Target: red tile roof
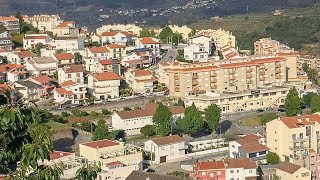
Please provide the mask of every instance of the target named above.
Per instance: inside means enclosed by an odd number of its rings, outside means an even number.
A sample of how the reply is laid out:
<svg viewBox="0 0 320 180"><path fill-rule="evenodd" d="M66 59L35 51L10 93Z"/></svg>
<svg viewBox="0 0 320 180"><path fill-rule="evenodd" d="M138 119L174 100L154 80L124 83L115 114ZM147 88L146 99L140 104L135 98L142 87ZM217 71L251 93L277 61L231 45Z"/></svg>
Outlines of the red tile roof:
<svg viewBox="0 0 320 180"><path fill-rule="evenodd" d="M116 161L108 163L105 165L108 167L112 166L125 165L125 164L119 161Z"/></svg>
<svg viewBox="0 0 320 180"><path fill-rule="evenodd" d="M71 25L75 23L72 21L65 21L61 23L56 27L59 28L65 28L73 26Z"/></svg>
<svg viewBox="0 0 320 180"><path fill-rule="evenodd" d="M93 47L88 50L92 53L102 53L111 52L105 47Z"/></svg>
<svg viewBox="0 0 320 180"><path fill-rule="evenodd" d="M99 60L98 62L102 65L112 65L113 64L112 60Z"/></svg>
<svg viewBox="0 0 320 180"><path fill-rule="evenodd" d="M304 115L300 116L286 117L281 118L280 121L282 121L289 129L303 127L310 125L314 125L311 123L317 121L320 125L320 116L316 114L311 114L313 115Z"/></svg>
<svg viewBox="0 0 320 180"><path fill-rule="evenodd" d="M131 34L130 33L125 31L123 31L119 32L126 36L131 36Z"/></svg>
<svg viewBox="0 0 320 180"><path fill-rule="evenodd" d="M225 167L224 162L222 161L214 161L216 160L209 162L199 162L195 163L195 169L199 171L207 170L218 169L224 169Z"/></svg>
<svg viewBox="0 0 320 180"><path fill-rule="evenodd" d="M22 51L14 53L19 56L21 58L32 57L36 57L36 55L29 51Z"/></svg>
<svg viewBox="0 0 320 180"><path fill-rule="evenodd" d="M0 84L0 94L2 94L6 92L6 90L10 90L9 91L13 90L13 88L8 86L7 84Z"/></svg>
<svg viewBox="0 0 320 180"><path fill-rule="evenodd" d="M248 158L238 158L234 159L227 159L223 160L225 164L226 169L240 168L249 169L255 169L257 168L257 164L255 162Z"/></svg>
<svg viewBox="0 0 320 180"><path fill-rule="evenodd" d="M74 59L75 58L73 54L69 53L59 53L61 54L57 54L53 55L57 58L55 59L61 60L65 60Z"/></svg>
<svg viewBox="0 0 320 180"><path fill-rule="evenodd" d="M130 72L136 77L145 76L152 76L152 74L150 70L135 70L133 71Z"/></svg>
<svg viewBox="0 0 320 180"><path fill-rule="evenodd" d="M47 76L39 76L31 78L38 82L42 84L52 81L54 80Z"/></svg>
<svg viewBox="0 0 320 180"><path fill-rule="evenodd" d="M78 83L71 81L73 80L69 80L64 82L61 84L61 87L67 87L72 86L78 84Z"/></svg>
<svg viewBox="0 0 320 180"><path fill-rule="evenodd" d="M94 74L93 73L93 78L94 76L96 80L99 81L104 81L115 80L119 80L122 78L119 75L114 72L102 72L104 73Z"/></svg>
<svg viewBox="0 0 320 180"><path fill-rule="evenodd" d="M184 141L184 139L178 135L171 135L173 136L168 136L156 138L152 139L153 142L159 146L168 145L168 144L172 144Z"/></svg>
<svg viewBox="0 0 320 180"><path fill-rule="evenodd" d="M99 36L114 36L120 32L115 31L111 31L109 32L104 32Z"/></svg>
<svg viewBox="0 0 320 180"><path fill-rule="evenodd" d="M82 65L80 64L71 64L73 65L69 65L69 67L64 67L64 69L62 69L66 72L64 73L71 73L84 72L84 69Z"/></svg>
<svg viewBox="0 0 320 180"><path fill-rule="evenodd" d="M127 46L115 44L108 44L107 47L112 48L110 49L117 48L124 48Z"/></svg>
<svg viewBox="0 0 320 180"><path fill-rule="evenodd" d="M50 158L50 160L53 160L61 158L67 156L71 155L74 153L67 152L57 151L53 151L53 152L49 154Z"/></svg>
<svg viewBox="0 0 320 180"><path fill-rule="evenodd" d="M301 168L299 165L294 164L284 161L286 162L280 162L277 167L277 169L284 171L288 173L293 174Z"/></svg>
<svg viewBox="0 0 320 180"><path fill-rule="evenodd" d="M24 65L14 64L3 64L5 65L0 65L0 72L8 72L12 70L13 69L20 68L24 68L25 66Z"/></svg>
<svg viewBox="0 0 320 180"><path fill-rule="evenodd" d="M113 141L107 140L98 140L100 141L96 141L85 143L82 144L82 145L97 149L99 148L103 148L113 146L119 145L119 143Z"/></svg>
<svg viewBox="0 0 320 180"><path fill-rule="evenodd" d="M55 89L58 94L63 95L72 95L73 93L72 92L67 90L64 88L57 88Z"/></svg>
<svg viewBox="0 0 320 180"><path fill-rule="evenodd" d="M155 38L149 37L143 37L145 38L141 38L140 40L142 43L143 44L160 44L160 42L155 40Z"/></svg>
<svg viewBox="0 0 320 180"><path fill-rule="evenodd" d="M18 21L18 19L16 17L12 16L0 16L0 21Z"/></svg>
<svg viewBox="0 0 320 180"><path fill-rule="evenodd" d="M45 39L48 37L44 35L32 36L28 35L30 36L27 35L23 38L26 39Z"/></svg>
<svg viewBox="0 0 320 180"><path fill-rule="evenodd" d="M244 145L239 148L243 149L246 153L255 153L264 151L268 151L270 149L264 145L260 144L254 144L252 145Z"/></svg>

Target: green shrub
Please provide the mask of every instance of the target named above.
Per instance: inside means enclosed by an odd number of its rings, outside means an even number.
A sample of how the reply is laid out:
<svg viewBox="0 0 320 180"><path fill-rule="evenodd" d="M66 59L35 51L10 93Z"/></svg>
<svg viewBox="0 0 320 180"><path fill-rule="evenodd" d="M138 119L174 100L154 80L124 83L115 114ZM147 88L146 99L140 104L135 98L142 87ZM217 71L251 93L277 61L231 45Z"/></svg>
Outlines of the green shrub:
<svg viewBox="0 0 320 180"><path fill-rule="evenodd" d="M63 112L60 114L64 117L68 117L69 115L69 113L67 112Z"/></svg>
<svg viewBox="0 0 320 180"><path fill-rule="evenodd" d="M112 113L110 111L106 109L102 109L102 114L104 115L108 115Z"/></svg>
<svg viewBox="0 0 320 180"><path fill-rule="evenodd" d="M88 112L84 111L80 111L80 116L88 116L90 114Z"/></svg>
<svg viewBox="0 0 320 180"><path fill-rule="evenodd" d="M97 112L93 111L91 111L90 114L90 116L97 116L99 114Z"/></svg>
<svg viewBox="0 0 320 180"><path fill-rule="evenodd" d="M75 108L71 110L71 113L76 116L81 116L81 111L79 109L75 109Z"/></svg>

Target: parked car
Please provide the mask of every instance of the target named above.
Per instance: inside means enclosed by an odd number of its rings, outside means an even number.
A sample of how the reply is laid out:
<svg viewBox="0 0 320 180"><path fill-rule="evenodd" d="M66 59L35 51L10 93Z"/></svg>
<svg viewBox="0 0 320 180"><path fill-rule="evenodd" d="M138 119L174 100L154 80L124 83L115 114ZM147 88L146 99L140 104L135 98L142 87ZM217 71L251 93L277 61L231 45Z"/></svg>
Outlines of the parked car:
<svg viewBox="0 0 320 180"><path fill-rule="evenodd" d="M279 107L278 112L285 112L285 109L284 108L280 108Z"/></svg>
<svg viewBox="0 0 320 180"><path fill-rule="evenodd" d="M284 109L286 107L283 105L279 105L279 109L280 108Z"/></svg>
<svg viewBox="0 0 320 180"><path fill-rule="evenodd" d="M260 113L264 112L264 110L263 109L259 109L255 112Z"/></svg>

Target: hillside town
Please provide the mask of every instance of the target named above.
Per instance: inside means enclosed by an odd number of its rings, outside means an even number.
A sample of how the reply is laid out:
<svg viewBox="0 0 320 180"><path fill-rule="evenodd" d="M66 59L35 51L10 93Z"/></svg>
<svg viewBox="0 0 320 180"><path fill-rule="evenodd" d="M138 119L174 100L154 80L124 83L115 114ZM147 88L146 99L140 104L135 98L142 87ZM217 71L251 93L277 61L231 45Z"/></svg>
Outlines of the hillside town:
<svg viewBox="0 0 320 180"><path fill-rule="evenodd" d="M320 90L318 82L320 59L304 54L276 40L266 37L254 42L254 50L239 49L236 36L232 32L222 29L192 29L186 26L167 25L161 28L146 28L131 24L104 25L92 32L85 27L78 27L77 22L60 19L59 15L37 15L31 16L22 15L18 16L0 16L0 44L0 179L85 179L128 180L182 180L192 179L215 180L294 180L320 180ZM203 6L214 1L202 1L198 5ZM171 11L177 11L188 7L173 7ZM70 129L70 133L62 133L66 129Z"/></svg>

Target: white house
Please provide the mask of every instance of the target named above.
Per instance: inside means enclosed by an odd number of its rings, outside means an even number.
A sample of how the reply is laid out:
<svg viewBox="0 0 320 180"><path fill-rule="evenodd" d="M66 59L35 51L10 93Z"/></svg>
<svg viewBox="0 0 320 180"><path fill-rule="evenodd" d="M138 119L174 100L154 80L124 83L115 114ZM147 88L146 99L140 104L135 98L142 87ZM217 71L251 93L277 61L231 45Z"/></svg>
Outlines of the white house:
<svg viewBox="0 0 320 180"><path fill-rule="evenodd" d="M56 39L55 38L55 43L56 49L68 50L72 50L83 49L85 48L84 43L84 38L80 36L75 36L72 35L68 36L61 36Z"/></svg>
<svg viewBox="0 0 320 180"><path fill-rule="evenodd" d="M145 126L148 125L153 125L153 123L152 118L155 113L158 106L158 104L152 103L153 104L148 104L144 107L142 109L129 111L125 111L115 112L112 116L112 126L114 130L124 130L127 135L135 135L140 134L140 129ZM170 106L169 108L173 116L172 118L173 122L179 118L184 116L184 108L180 106Z"/></svg>
<svg viewBox="0 0 320 180"><path fill-rule="evenodd" d="M20 51L16 52L12 52L8 53L7 59L8 61L9 62L13 64L19 64L23 65L29 60L30 60L37 56L33 53L29 51Z"/></svg>
<svg viewBox="0 0 320 180"><path fill-rule="evenodd" d="M181 137L178 135L171 135L173 136L169 136L157 138L146 141L144 145L145 151L150 152L155 155L155 161L153 161L157 164L169 161L174 159L181 158L185 156L185 140Z"/></svg>
<svg viewBox="0 0 320 180"><path fill-rule="evenodd" d="M15 82L17 81L26 79L28 77L29 73L26 69L24 65L14 64L2 64L4 65L0 65L0 79L6 82L6 81L11 82Z"/></svg>
<svg viewBox="0 0 320 180"><path fill-rule="evenodd" d="M81 64L72 64L74 65L67 66L60 68L57 70L58 74L58 83L60 84L67 81L71 81L82 84L84 83L84 70Z"/></svg>
<svg viewBox="0 0 320 180"><path fill-rule="evenodd" d="M73 104L78 104L83 102L87 99L86 98L85 94L87 93L86 86L85 84L77 83L70 80L68 80L60 85L61 87L62 88L57 88L53 91L54 97L55 102L61 104L66 103L64 102L70 101L72 105Z"/></svg>
<svg viewBox="0 0 320 180"><path fill-rule="evenodd" d="M146 37L142 38L137 38L135 42L135 47L138 48L147 48L151 49L153 53L155 56L156 57L160 57L160 40L156 38L149 37Z"/></svg>
<svg viewBox="0 0 320 180"><path fill-rule="evenodd" d="M106 100L109 98L115 98L119 97L120 76L114 72L102 72L104 73L93 74L89 74L88 77L88 89L89 93L91 96L95 96L97 99Z"/></svg>
<svg viewBox="0 0 320 180"><path fill-rule="evenodd" d="M58 67L62 67L66 65L70 65L75 64L75 58L73 54L69 53L62 53L58 54L54 54L53 57L58 63Z"/></svg>
<svg viewBox="0 0 320 180"><path fill-rule="evenodd" d="M15 89L19 92L19 96L22 98L25 98L29 100L37 100L44 96L45 95L45 91L44 87L40 85L29 80L25 80L23 81L18 81L14 83L14 85Z"/></svg>
<svg viewBox="0 0 320 180"><path fill-rule="evenodd" d="M156 79L151 72L152 71L146 70L134 70L132 71L128 71L125 73L125 77L126 81L133 90L136 93L145 94L149 94L153 92L154 86L154 82L156 82Z"/></svg>
<svg viewBox="0 0 320 180"><path fill-rule="evenodd" d="M26 63L26 67L30 74L35 75L53 75L54 72L58 69L58 65L56 60L55 60L51 57L36 57L32 59L27 61Z"/></svg>
<svg viewBox="0 0 320 180"><path fill-rule="evenodd" d="M125 51L126 46L124 45L112 44L108 44L107 47L109 49L110 53L110 58L116 59L121 58L125 56L126 56L126 49Z"/></svg>
<svg viewBox="0 0 320 180"><path fill-rule="evenodd" d="M48 34L25 34L24 38L23 39L23 48L26 49L30 49L34 48L37 44L41 43L43 45L50 44L54 41L53 40Z"/></svg>
<svg viewBox="0 0 320 180"><path fill-rule="evenodd" d="M87 57L90 57L102 59L109 59L110 55L110 51L105 47L93 47L91 48L87 48Z"/></svg>
<svg viewBox="0 0 320 180"><path fill-rule="evenodd" d="M112 31L108 32L103 32L103 33L99 35L101 39L100 43L101 42L103 44L107 43L123 45L127 45L127 43L131 41L130 35L129 33L124 31L122 32L115 31Z"/></svg>
<svg viewBox="0 0 320 180"><path fill-rule="evenodd" d="M207 62L208 60L208 52L204 50L206 49L205 48L203 44L192 44L184 48L184 56L185 60L196 62Z"/></svg>
<svg viewBox="0 0 320 180"><path fill-rule="evenodd" d="M204 49L203 50L203 51L208 52L209 55L212 55L214 49L213 49L215 45L214 46L214 41L212 37L204 35L199 35L189 38L189 42L188 43L189 45L196 44L202 44Z"/></svg>
<svg viewBox="0 0 320 180"><path fill-rule="evenodd" d="M224 160L226 171L226 179L230 180L232 179L236 180L237 179L255 180L258 176L257 171L257 166L256 162L253 161L248 158L238 158L234 159L226 159Z"/></svg>

